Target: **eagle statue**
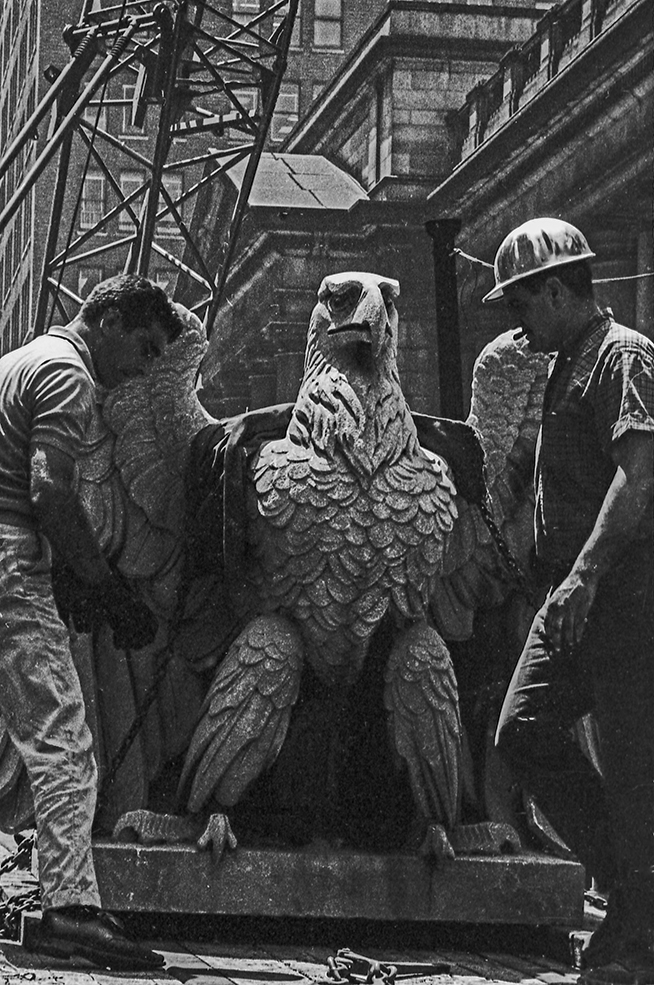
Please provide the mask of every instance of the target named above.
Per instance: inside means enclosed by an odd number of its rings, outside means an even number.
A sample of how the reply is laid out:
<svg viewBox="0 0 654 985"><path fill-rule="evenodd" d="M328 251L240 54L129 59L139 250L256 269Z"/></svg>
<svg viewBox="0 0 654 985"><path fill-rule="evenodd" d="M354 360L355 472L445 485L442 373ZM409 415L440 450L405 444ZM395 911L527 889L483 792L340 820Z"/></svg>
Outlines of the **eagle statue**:
<svg viewBox="0 0 654 985"><path fill-rule="evenodd" d="M116 835L151 842L191 838L220 854L252 819L279 809L283 819L307 798L307 839L324 836L335 843L343 831L343 765L358 761L362 738L368 743L367 767L383 804L396 788L406 793L402 816L407 843L436 858L520 846L519 836L504 822L460 823L470 756L460 713L455 666L447 642L470 637L477 608L500 603L513 584L479 511L480 450L472 428L456 421L444 435L437 420L410 413L397 370L399 284L372 273L346 272L324 278L309 326L303 378L295 404L218 423L201 406L192 382L205 345L198 320L187 312L185 336L170 346L145 380L131 381L112 395L105 409L108 436L102 463L96 453L81 470L87 510L118 566L160 617L159 639L141 656L121 655L119 684L109 678L117 656L106 631L76 645L91 648L104 687L94 690L98 755L105 765L120 742L114 734L117 705L140 717L141 731L125 754L126 777L109 813ZM507 335L486 348L476 365L471 418L487 457L490 499L499 527L520 560L527 565L531 543L529 479L547 365ZM0 750L0 808L17 775L5 744ZM509 382L500 394L494 369L507 365ZM156 699L143 712L143 699L155 683ZM273 832L284 837L284 819Z"/></svg>
<svg viewBox="0 0 654 985"><path fill-rule="evenodd" d="M187 814L200 817L212 810L223 816L221 844L231 832L225 812L236 815L259 780L274 769L292 791L290 808L277 829L288 833L290 817L309 785L313 832L334 841L342 805L339 759L347 753L354 695L374 700L366 684L383 665L374 697L385 712L391 755L386 784L404 775L414 815L405 817L411 843L425 853L448 857L456 850L496 852L501 844L520 845L508 825L459 823L466 753L453 662L438 626L443 617L450 633L466 635L475 597L482 598L492 580L483 565L497 565L493 547L478 513L459 493L449 458L457 458L456 442L449 441L447 459L435 451L428 421L410 413L397 372L399 283L373 274L348 272L324 278L309 325L304 373L296 402L274 421L257 413L228 423L226 445L209 467L220 491L211 501L212 517L201 511L198 550L221 554L222 606L234 616L230 642L221 653L184 760L178 794ZM148 841L168 838L163 820L138 812L123 817L118 826ZM248 819L268 812L271 798L255 800ZM227 520L212 538L208 529L221 513ZM470 445L471 431L460 424L457 436ZM444 589L443 573L449 565L453 576ZM303 696L302 685L309 677L310 698Z"/></svg>

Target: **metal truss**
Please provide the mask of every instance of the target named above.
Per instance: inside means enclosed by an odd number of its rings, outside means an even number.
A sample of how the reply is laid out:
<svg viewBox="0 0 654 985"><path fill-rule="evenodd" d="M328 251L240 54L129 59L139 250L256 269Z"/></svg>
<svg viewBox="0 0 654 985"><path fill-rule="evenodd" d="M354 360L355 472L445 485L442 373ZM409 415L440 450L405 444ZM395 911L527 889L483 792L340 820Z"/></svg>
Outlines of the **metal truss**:
<svg viewBox="0 0 654 985"><path fill-rule="evenodd" d="M234 253L238 232L272 117L284 70L298 0L262 0L260 11L243 23L227 14L225 0L117 0L85 0L80 20L63 31L72 59L60 73L52 72L51 88L0 160L0 179L49 117L48 139L0 213L0 229L9 219L58 153L58 164L35 323L44 332L55 315L69 319L82 301L70 269L104 261L109 253L122 270L147 275L154 256L158 265L168 264L179 287L182 283L210 333ZM217 272L194 231L192 216L197 195L231 168L245 161ZM127 113L134 133L145 125L154 137L141 146L102 127L111 106ZM91 168L102 176L107 199L81 215L84 182ZM125 188L124 167L145 178ZM128 84L131 98L117 98ZM170 249L171 228L177 241Z"/></svg>

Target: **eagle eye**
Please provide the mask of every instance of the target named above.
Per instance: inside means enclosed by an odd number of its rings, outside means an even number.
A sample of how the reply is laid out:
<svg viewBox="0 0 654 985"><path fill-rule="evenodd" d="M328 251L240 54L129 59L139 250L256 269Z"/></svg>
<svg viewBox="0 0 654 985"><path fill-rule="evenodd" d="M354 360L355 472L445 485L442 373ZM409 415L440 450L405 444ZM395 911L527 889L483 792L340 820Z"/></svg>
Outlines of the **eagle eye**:
<svg viewBox="0 0 654 985"><path fill-rule="evenodd" d="M341 314L356 307L362 293L362 287L353 285L344 290L330 294L326 301L326 305L329 311L334 314Z"/></svg>
<svg viewBox="0 0 654 985"><path fill-rule="evenodd" d="M388 312L394 304L394 293L390 287L383 285L380 289L385 306Z"/></svg>

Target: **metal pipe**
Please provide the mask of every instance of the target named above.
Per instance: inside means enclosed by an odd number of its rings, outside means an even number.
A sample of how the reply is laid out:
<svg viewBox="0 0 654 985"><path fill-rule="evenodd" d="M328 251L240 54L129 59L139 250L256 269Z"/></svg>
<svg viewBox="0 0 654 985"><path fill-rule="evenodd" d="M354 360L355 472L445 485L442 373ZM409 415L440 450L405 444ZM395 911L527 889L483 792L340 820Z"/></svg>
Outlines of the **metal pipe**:
<svg viewBox="0 0 654 985"><path fill-rule="evenodd" d="M39 293L34 321L34 335L40 335L45 333L49 327L47 313L49 293L49 280L51 272L51 257L55 250L59 231L59 219L61 215L67 190L67 181L73 134L71 130L64 134L53 198L42 269ZM54 314L54 305L50 314L50 320Z"/></svg>
<svg viewBox="0 0 654 985"><path fill-rule="evenodd" d="M464 419L462 368L458 314L458 302L454 243L461 226L460 219L429 220L424 226L432 241L433 252L436 326L438 353L438 370L440 401L440 415L454 419Z"/></svg>
<svg viewBox="0 0 654 985"><path fill-rule="evenodd" d="M172 138L171 129L174 107L174 94L183 28L186 22L186 4L185 0L180 5L177 11L171 38L168 34L170 28L170 11L162 5L159 10L161 39L158 59L166 59L167 77L152 165L150 188L144 204L143 218L139 232L138 250L131 250L125 267L126 272L134 268L143 275L147 275L152 245L156 230L156 223L158 208L158 190L161 184L163 168L167 158ZM169 36L169 47L166 43Z"/></svg>

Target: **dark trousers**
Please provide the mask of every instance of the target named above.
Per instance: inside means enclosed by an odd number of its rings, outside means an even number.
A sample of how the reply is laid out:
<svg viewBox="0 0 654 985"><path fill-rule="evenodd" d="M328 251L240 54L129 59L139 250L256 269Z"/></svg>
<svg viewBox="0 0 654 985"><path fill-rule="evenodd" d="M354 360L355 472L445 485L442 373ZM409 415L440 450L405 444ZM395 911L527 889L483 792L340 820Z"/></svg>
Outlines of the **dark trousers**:
<svg viewBox="0 0 654 985"><path fill-rule="evenodd" d="M542 615L537 614L506 694L497 729L496 746L564 840L590 872L605 885L631 883L645 906L654 908L654 558L651 544L633 544L620 564L601 581L581 644L570 654L554 654L544 636ZM601 778L575 740L573 726L581 716L593 711L600 733Z"/></svg>

